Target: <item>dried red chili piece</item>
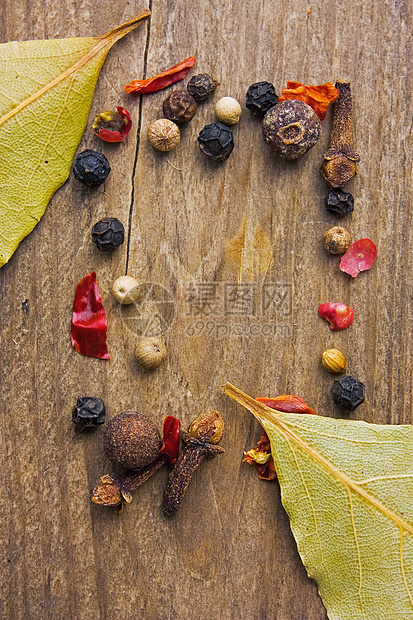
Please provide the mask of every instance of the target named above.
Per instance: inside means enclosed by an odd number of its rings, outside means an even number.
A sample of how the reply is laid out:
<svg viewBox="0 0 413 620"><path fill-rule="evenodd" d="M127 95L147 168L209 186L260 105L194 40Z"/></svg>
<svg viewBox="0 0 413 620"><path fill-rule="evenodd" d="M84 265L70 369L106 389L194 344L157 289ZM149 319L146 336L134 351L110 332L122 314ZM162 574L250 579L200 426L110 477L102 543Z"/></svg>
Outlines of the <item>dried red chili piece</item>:
<svg viewBox="0 0 413 620"><path fill-rule="evenodd" d="M271 453L271 446L267 434L263 432L255 448L247 452L243 461L256 466L259 479L270 480L276 479L275 467ZM302 398L294 395L283 395L273 398L260 397L255 400L275 410L290 413L300 413L315 414L314 410L308 406Z"/></svg>
<svg viewBox="0 0 413 620"><path fill-rule="evenodd" d="M106 343L107 325L106 312L101 302L101 298L96 281L96 272L91 272L80 281L77 285L73 307L71 327L71 338L72 344L78 352L84 355L97 357L101 359L110 359Z"/></svg>
<svg viewBox="0 0 413 620"><path fill-rule="evenodd" d="M159 450L159 454L167 454L171 465L174 465L178 457L179 453L180 435L179 431L180 427L180 420L170 415L169 415L164 418L162 429L163 435L163 445Z"/></svg>
<svg viewBox="0 0 413 620"><path fill-rule="evenodd" d="M330 324L331 329L334 331L338 331L346 329L352 324L354 316L354 311L344 304L340 303L329 302L320 305L318 311L320 317L326 319Z"/></svg>
<svg viewBox="0 0 413 620"><path fill-rule="evenodd" d="M105 111L99 114L96 118L93 125L93 130L95 134L104 141L113 143L123 141L128 135L131 129L132 123L131 117L128 111L121 106L117 106L116 111Z"/></svg>
<svg viewBox="0 0 413 620"><path fill-rule="evenodd" d="M192 56L179 63L173 67L151 78L143 80L134 80L123 88L128 94L133 92L136 93L146 94L155 92L163 89L184 79L190 69L195 64L196 58Z"/></svg>
<svg viewBox="0 0 413 620"><path fill-rule="evenodd" d="M301 100L310 106L316 113L321 121L325 118L329 105L339 97L339 91L332 82L321 85L313 86L309 86L293 81L287 81L287 87L282 92L282 93L278 100L278 103L290 99Z"/></svg>
<svg viewBox="0 0 413 620"><path fill-rule="evenodd" d="M279 411L289 413L298 413L315 414L315 411L306 404L303 398L293 395L283 395L273 398L258 397L256 400L266 406Z"/></svg>
<svg viewBox="0 0 413 620"><path fill-rule="evenodd" d="M363 271L370 269L376 258L377 254L377 248L373 241L367 238L363 238L351 244L341 259L340 266L341 271L345 272L355 278L361 271Z"/></svg>

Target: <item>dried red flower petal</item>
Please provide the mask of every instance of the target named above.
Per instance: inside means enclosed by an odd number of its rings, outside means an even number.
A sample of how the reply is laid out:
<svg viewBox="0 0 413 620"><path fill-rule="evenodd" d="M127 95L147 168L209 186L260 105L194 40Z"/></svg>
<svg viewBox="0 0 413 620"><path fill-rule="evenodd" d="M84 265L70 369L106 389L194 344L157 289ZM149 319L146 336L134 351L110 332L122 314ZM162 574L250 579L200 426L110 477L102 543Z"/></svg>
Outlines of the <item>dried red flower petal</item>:
<svg viewBox="0 0 413 620"><path fill-rule="evenodd" d="M155 92L165 88L184 79L191 67L195 64L196 60L194 57L190 57L171 68L151 78L143 80L134 80L123 88L128 94L133 92L135 93L146 94Z"/></svg>
<svg viewBox="0 0 413 620"><path fill-rule="evenodd" d="M352 324L354 316L354 311L344 304L342 303L327 302L319 306L318 312L320 317L326 319L330 324L331 329L334 331L340 331L346 329Z"/></svg>
<svg viewBox="0 0 413 620"><path fill-rule="evenodd" d="M93 356L102 359L110 359L106 343L107 325L106 312L101 302L101 298L96 281L96 272L91 272L80 281L77 285L73 307L71 327L71 339L73 347L80 353L87 356Z"/></svg>
<svg viewBox="0 0 413 620"><path fill-rule="evenodd" d="M329 105L339 97L339 91L332 82L321 85L313 86L309 86L293 81L288 81L286 89L283 89L282 93L278 100L278 103L290 99L294 99L303 101L313 109L321 120L325 118Z"/></svg>
<svg viewBox="0 0 413 620"><path fill-rule="evenodd" d="M132 123L131 117L128 111L120 105L116 109L123 122L121 126L120 131L109 127L105 127L105 120L104 115L111 114L106 112L101 113L97 118L93 126L93 130L95 134L104 141L114 143L123 141L128 135L131 129ZM98 119L101 119L101 127L100 129ZM110 120L108 124L110 125Z"/></svg>
<svg viewBox="0 0 413 620"><path fill-rule="evenodd" d="M167 454L171 465L174 465L178 457L179 453L180 435L179 431L180 427L180 420L170 415L169 415L164 418L162 430L163 432L163 444L159 451L159 454Z"/></svg>
<svg viewBox="0 0 413 620"><path fill-rule="evenodd" d="M377 254L377 248L373 241L367 238L363 238L351 244L341 259L340 266L341 271L347 273L353 277L355 277L362 271L370 269L376 258Z"/></svg>

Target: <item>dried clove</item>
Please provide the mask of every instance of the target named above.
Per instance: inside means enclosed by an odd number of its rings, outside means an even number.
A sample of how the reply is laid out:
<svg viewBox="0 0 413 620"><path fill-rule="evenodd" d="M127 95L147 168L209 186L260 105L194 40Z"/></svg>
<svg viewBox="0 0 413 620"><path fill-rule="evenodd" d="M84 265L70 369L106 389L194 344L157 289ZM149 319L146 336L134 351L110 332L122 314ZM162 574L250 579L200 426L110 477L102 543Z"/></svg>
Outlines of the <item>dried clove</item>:
<svg viewBox="0 0 413 620"><path fill-rule="evenodd" d="M335 188L341 188L352 178L357 174L356 162L360 161L360 157L354 149L354 144L352 126L352 100L350 82L338 81L335 85L340 92L338 99L334 102L332 128L330 139L330 149L325 153L323 163L321 169L321 173L327 183Z"/></svg>
<svg viewBox="0 0 413 620"><path fill-rule="evenodd" d="M164 507L164 511L167 515L171 515L175 513L179 507L183 499L192 477L195 471L205 456L213 456L217 454L225 452L225 450L215 444L219 442L223 434L224 424L221 414L217 412L213 411L198 417L189 427L189 432L182 430L180 432L184 447L176 462L174 469L170 473L165 494Z"/></svg>
<svg viewBox="0 0 413 620"><path fill-rule="evenodd" d="M138 470L128 470L123 473L116 476L109 475L105 475L100 478L98 483L93 490L91 499L93 503L107 507L114 506L121 506L125 503L129 504L132 500L132 492L149 479L168 459L168 454L162 454L151 463L145 467Z"/></svg>

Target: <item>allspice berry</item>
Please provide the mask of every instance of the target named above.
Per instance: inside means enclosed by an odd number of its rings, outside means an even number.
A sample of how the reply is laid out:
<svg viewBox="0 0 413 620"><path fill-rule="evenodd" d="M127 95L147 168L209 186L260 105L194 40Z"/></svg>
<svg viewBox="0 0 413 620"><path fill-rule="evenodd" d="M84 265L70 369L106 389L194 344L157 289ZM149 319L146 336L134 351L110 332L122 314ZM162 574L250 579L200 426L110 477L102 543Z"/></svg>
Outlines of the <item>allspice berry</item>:
<svg viewBox="0 0 413 620"><path fill-rule="evenodd" d="M167 354L167 350L165 344L158 338L154 337L150 337L140 340L136 347L135 354L138 362L145 368L151 370L159 367L166 358Z"/></svg>
<svg viewBox="0 0 413 620"><path fill-rule="evenodd" d="M343 228L338 226L334 226L326 231L324 234L324 248L330 253L336 255L344 254L348 248L351 242L351 237L348 231Z"/></svg>
<svg viewBox="0 0 413 620"><path fill-rule="evenodd" d="M288 159L295 159L304 154L317 143L320 135L321 125L319 118L312 108L302 101L296 100L286 100L274 106L265 114L262 125L263 136L265 141L272 151L280 157Z"/></svg>
<svg viewBox="0 0 413 620"><path fill-rule="evenodd" d="M160 434L154 423L148 418L142 414L130 411L120 413L109 422L104 438L104 450L108 458L114 463L128 469L139 469L148 465L154 461L159 455L159 450L162 445Z"/></svg>
<svg viewBox="0 0 413 620"><path fill-rule="evenodd" d="M241 107L239 103L236 99L227 96L222 98L216 103L215 108L215 113L218 120L226 125L233 125L239 122L240 117L242 112Z"/></svg>
<svg viewBox="0 0 413 620"><path fill-rule="evenodd" d="M177 125L169 119L164 118L154 121L148 128L148 133L147 133L149 141L154 148L161 151L166 152L170 151L178 145L180 141L180 131Z"/></svg>
<svg viewBox="0 0 413 620"><path fill-rule="evenodd" d="M175 90L163 101L163 113L165 117L175 123L182 124L190 122L197 111L197 101L185 90Z"/></svg>

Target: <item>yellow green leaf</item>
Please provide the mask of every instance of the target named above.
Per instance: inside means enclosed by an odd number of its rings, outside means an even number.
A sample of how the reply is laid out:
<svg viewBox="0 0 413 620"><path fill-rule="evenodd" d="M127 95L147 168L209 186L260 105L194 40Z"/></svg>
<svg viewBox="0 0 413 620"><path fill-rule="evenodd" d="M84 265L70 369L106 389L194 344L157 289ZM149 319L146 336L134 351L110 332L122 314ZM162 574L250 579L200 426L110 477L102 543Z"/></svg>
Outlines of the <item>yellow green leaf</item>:
<svg viewBox="0 0 413 620"><path fill-rule="evenodd" d="M267 408L228 383L224 387L225 393L251 411L267 432L281 489L281 496L301 558L310 577L315 579L330 620L413 620L413 425L376 425L358 421L340 420L315 415L282 413Z"/></svg>
<svg viewBox="0 0 413 620"><path fill-rule="evenodd" d="M5 43L0 45L0 267L8 261L24 237L28 235L41 218L52 195L68 179L72 160L85 128L96 82L101 68L108 52L114 43L139 25L141 21L150 16L150 10L145 10L131 20L101 37L87 38L74 38Z"/></svg>

